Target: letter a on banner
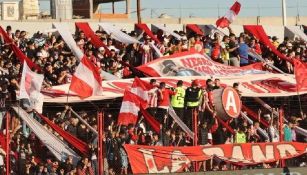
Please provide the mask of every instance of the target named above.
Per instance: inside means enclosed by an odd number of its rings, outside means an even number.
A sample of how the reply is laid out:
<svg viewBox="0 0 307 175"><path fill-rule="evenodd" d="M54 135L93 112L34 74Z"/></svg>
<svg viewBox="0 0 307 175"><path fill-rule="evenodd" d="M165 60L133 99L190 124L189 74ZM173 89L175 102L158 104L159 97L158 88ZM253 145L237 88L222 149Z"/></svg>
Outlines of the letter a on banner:
<svg viewBox="0 0 307 175"><path fill-rule="evenodd" d="M235 101L234 94L232 91L230 91L227 96L226 107L225 106L226 110L230 110L230 108L231 106L233 110L236 114L237 113L237 109Z"/></svg>

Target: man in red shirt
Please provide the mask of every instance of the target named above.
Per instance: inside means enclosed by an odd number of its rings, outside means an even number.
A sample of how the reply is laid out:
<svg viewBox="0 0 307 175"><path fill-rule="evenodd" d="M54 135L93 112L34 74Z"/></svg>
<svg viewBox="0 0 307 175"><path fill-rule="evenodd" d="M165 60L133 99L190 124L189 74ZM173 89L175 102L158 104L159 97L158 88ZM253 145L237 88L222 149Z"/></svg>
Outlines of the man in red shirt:
<svg viewBox="0 0 307 175"><path fill-rule="evenodd" d="M158 100L158 107L156 117L161 124L163 124L163 128L165 128L168 123L167 120L168 116L167 118L168 109L170 105L170 96L175 94L177 93L169 89L166 89L166 85L165 82L161 82L159 88L157 92Z"/></svg>

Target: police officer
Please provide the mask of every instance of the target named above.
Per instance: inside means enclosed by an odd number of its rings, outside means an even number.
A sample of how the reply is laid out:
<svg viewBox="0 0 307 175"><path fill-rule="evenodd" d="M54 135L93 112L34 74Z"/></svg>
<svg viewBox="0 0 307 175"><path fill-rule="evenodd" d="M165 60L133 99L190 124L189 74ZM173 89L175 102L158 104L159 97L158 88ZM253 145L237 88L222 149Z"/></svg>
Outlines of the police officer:
<svg viewBox="0 0 307 175"><path fill-rule="evenodd" d="M186 109L185 122L189 128L192 128L192 124L193 110L198 110L198 106L199 107L202 94L201 88L199 88L199 80L193 80L192 82L192 86L187 88L185 92L185 96L184 100L185 100Z"/></svg>
<svg viewBox="0 0 307 175"><path fill-rule="evenodd" d="M177 82L177 86L174 91L176 92L176 94L172 96L171 100L171 104L175 112L180 119L183 120L184 112L184 103L185 93L185 89L183 87L183 82L184 81L180 80Z"/></svg>

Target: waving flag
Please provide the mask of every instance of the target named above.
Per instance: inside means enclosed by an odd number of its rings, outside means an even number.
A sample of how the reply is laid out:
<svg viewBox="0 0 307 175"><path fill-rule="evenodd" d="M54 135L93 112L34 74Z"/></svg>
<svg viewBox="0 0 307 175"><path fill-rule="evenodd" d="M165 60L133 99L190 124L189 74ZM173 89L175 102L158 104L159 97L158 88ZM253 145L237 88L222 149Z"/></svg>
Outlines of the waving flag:
<svg viewBox="0 0 307 175"><path fill-rule="evenodd" d="M101 95L102 91L102 85L101 87L102 80L98 69L86 56L77 45L71 34L72 33L69 33L67 25L60 23L55 23L53 24L60 34L67 45L71 50L76 57L81 61L72 77L71 83L69 89L74 92L82 99L87 98L91 96L97 95Z"/></svg>
<svg viewBox="0 0 307 175"><path fill-rule="evenodd" d="M218 19L216 22L217 27L223 28L227 27L234 21L236 17L239 13L241 8L241 4L237 1L236 1L227 13L223 17Z"/></svg>
<svg viewBox="0 0 307 175"><path fill-rule="evenodd" d="M155 132L159 133L160 131L160 123L144 109L147 104L148 103L139 96L127 90L126 90L124 94L123 100L118 119L118 124L121 125L125 125L134 124L134 125L137 123L139 111L143 115L145 120L152 128Z"/></svg>
<svg viewBox="0 0 307 175"><path fill-rule="evenodd" d="M118 119L118 124L121 125L136 124L138 118L138 114L140 110L141 106L145 106L146 105L146 101L142 100L140 97L133 93L127 90L126 90L124 94L124 95L121 107L120 112Z"/></svg>
<svg viewBox="0 0 307 175"><path fill-rule="evenodd" d="M298 60L294 59L294 64L295 76L297 83L297 90L299 91L303 89L307 89L307 64L305 64Z"/></svg>
<svg viewBox="0 0 307 175"><path fill-rule="evenodd" d="M26 61L27 60L24 60L23 67L22 75L20 83L20 91L19 98L22 99L27 99L30 101L31 107L35 109L40 112L42 112L43 103L44 97L40 92L44 78L45 77L41 74L38 74L32 71L29 67Z"/></svg>
<svg viewBox="0 0 307 175"><path fill-rule="evenodd" d="M148 92L151 88L151 85L147 82L143 80L139 79L141 78L136 77L133 82L132 86L131 87L131 92L138 96L145 101L148 101Z"/></svg>
<svg viewBox="0 0 307 175"><path fill-rule="evenodd" d="M85 58L82 59L80 63L76 69L76 71L72 77L72 80L69 89L74 92L82 99L92 96L97 95L101 95L102 91L101 81L102 83L102 81L99 73L97 69L89 59L85 57Z"/></svg>

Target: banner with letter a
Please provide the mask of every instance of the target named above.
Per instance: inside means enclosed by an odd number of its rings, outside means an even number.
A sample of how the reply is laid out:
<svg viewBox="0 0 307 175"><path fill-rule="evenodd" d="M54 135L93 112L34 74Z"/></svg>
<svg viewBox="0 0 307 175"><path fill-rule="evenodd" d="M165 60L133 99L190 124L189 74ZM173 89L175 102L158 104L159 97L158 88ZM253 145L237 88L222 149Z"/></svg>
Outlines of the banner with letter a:
<svg viewBox="0 0 307 175"><path fill-rule="evenodd" d="M254 164L274 162L281 159L287 159L299 156L307 152L307 143L291 142L280 142L278 143L257 143L235 144L229 144L210 146L177 147L148 146L138 145L126 145L124 146L127 152L133 173L137 174L154 173L169 173L182 172L185 167L189 167L192 161L204 161L210 159L214 156L229 162L240 165L252 165Z"/></svg>

